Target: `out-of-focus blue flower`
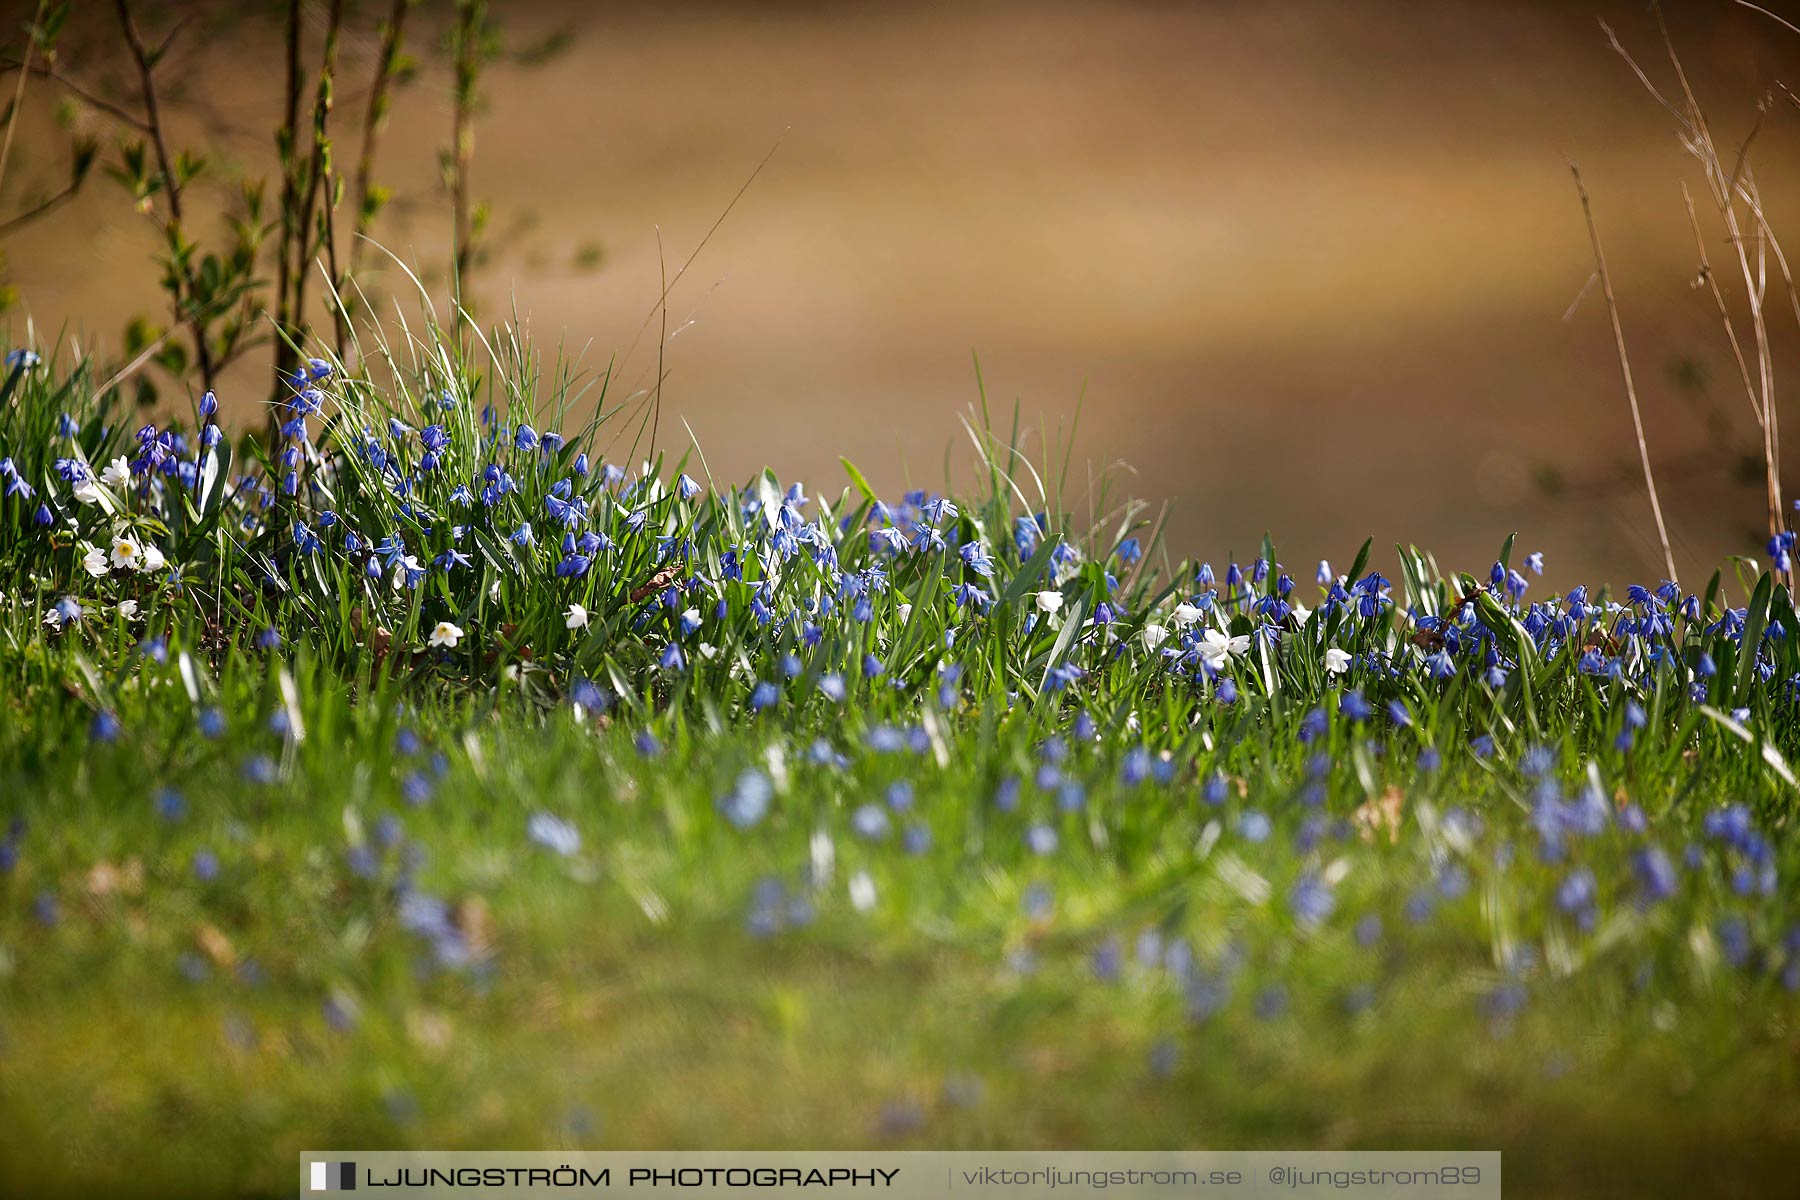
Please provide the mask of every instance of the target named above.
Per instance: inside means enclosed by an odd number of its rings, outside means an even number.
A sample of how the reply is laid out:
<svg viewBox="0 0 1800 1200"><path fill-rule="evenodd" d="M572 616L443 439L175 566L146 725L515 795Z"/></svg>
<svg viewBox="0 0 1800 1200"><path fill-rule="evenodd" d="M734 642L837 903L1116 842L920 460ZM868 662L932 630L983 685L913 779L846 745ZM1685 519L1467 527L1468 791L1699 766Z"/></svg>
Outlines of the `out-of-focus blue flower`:
<svg viewBox="0 0 1800 1200"><path fill-rule="evenodd" d="M737 778L732 788L720 801L720 809L731 823L741 829L747 829L759 823L767 815L774 793L773 785L766 775L754 769L746 769Z"/></svg>
<svg viewBox="0 0 1800 1200"><path fill-rule="evenodd" d="M527 826L527 837L536 845L564 857L571 857L579 852L581 844L580 834L574 825L565 819L543 811L538 811L529 818Z"/></svg>

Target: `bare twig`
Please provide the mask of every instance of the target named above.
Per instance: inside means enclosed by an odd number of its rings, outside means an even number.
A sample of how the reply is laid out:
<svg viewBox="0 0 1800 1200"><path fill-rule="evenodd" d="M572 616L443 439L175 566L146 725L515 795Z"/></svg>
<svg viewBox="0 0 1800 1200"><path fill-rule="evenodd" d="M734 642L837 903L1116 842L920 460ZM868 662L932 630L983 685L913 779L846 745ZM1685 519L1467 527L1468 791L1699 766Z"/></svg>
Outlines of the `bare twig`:
<svg viewBox="0 0 1800 1200"><path fill-rule="evenodd" d="M1736 0L1739 5L1767 17L1790 30L1796 33L1800 33L1800 26L1763 7L1745 0Z"/></svg>
<svg viewBox="0 0 1800 1200"><path fill-rule="evenodd" d="M1746 243L1738 219L1734 198L1736 174L1726 175L1706 118L1686 75L1659 7L1653 7L1658 28L1687 105L1687 123L1694 133L1694 152L1700 159L1731 242L1736 251L1746 290L1758 360L1770 535L1779 533L1783 521L1779 437L1774 393L1773 360L1763 309L1764 287L1750 265Z"/></svg>
<svg viewBox="0 0 1800 1200"><path fill-rule="evenodd" d="M5 58L0 60L0 74L14 70L23 70L54 82L91 107L146 135L150 129L141 118L122 107L95 94L76 81L62 74L46 64L28 64L15 59Z"/></svg>
<svg viewBox="0 0 1800 1200"><path fill-rule="evenodd" d="M661 307L661 333L659 339L658 362L658 379L652 404L652 416L651 437L649 445L649 457L654 461L656 444L659 428L663 385L666 375L664 360L668 340L667 329L667 306L668 286L667 273L660 227L656 231L663 301Z"/></svg>
<svg viewBox="0 0 1800 1200"><path fill-rule="evenodd" d="M19 79L16 86L3 140L0 144L0 184L4 180L25 91L30 72L29 68L31 56L36 44L36 29L42 22L45 0L39 0L31 34L27 38Z"/></svg>
<svg viewBox="0 0 1800 1200"><path fill-rule="evenodd" d="M1760 427L1762 416L1756 392L1743 351L1715 274L1712 269L1692 198L1687 185L1683 181L1681 190L1695 239L1700 268L1696 286L1703 283L1708 287L1716 303L1725 333L1749 400L1752 412Z"/></svg>
<svg viewBox="0 0 1800 1200"><path fill-rule="evenodd" d="M307 269L314 247L329 243L334 198L328 193L318 217L321 233L315 242L312 232L315 210L319 203L319 194L331 173L331 148L329 122L333 104L333 88L344 0L330 0L327 25L313 108L312 141L305 186L296 223L299 234L293 273L294 295L292 313L296 328L304 328L306 321L306 293L310 274Z"/></svg>
<svg viewBox="0 0 1800 1200"><path fill-rule="evenodd" d="M389 17L382 27L382 39L364 117L361 146L353 184L353 201L355 217L355 234L348 253L347 276L354 276L357 272L368 235L372 232L374 212L371 202L373 186L373 169L380 135L384 128L390 101L390 91L397 68L405 21L413 0L393 0Z"/></svg>
<svg viewBox="0 0 1800 1200"><path fill-rule="evenodd" d="M0 236L5 236L54 210L74 197L81 188L81 179L75 179L60 191L40 202L32 208L0 222Z"/></svg>
<svg viewBox="0 0 1800 1200"><path fill-rule="evenodd" d="M301 86L300 79L301 31L300 0L288 0L285 45L284 119L275 136L282 170L275 323L277 331L271 401L281 400L296 357L288 344L293 338L295 319L291 300L295 237L305 238L304 227L296 230L299 184L298 155L298 127ZM271 445L278 418L271 407Z"/></svg>
<svg viewBox="0 0 1800 1200"><path fill-rule="evenodd" d="M115 0L115 10L138 74L145 113L144 120L156 156L169 211L165 232L171 244L172 266L180 283L176 290L176 317L185 316L191 328L196 359L205 389L213 388L215 371L211 349L207 341L203 315L199 312L198 288L191 263L181 249L182 233L181 181L174 168L161 118L153 71L155 60L145 45L133 19L128 0ZM180 291L183 287L186 294L185 305Z"/></svg>
<svg viewBox="0 0 1800 1200"><path fill-rule="evenodd" d="M673 277L665 280L658 299L647 313L633 339L620 359L621 364L628 360L649 324L656 316L660 307L666 303L668 296L710 241L780 148L786 133L785 129L730 200Z"/></svg>
<svg viewBox="0 0 1800 1200"><path fill-rule="evenodd" d="M1665 97L1603 21L1602 25L1614 49L1653 98L1676 117L1683 146L1698 161L1744 280L1757 360L1757 379L1751 390L1753 409L1762 435L1769 531L1773 535L1781 530L1783 520L1778 412L1775 405L1773 361L1764 312L1766 282L1762 268L1763 240L1758 240L1758 263L1753 265L1736 206L1738 195L1744 195L1756 211L1747 186L1747 153L1757 129L1746 139L1730 172L1726 170L1708 123L1676 51L1659 6L1651 5L1670 64L1681 89L1682 107L1678 107ZM1749 377L1748 361L1726 316L1727 331L1745 378ZM1723 317L1727 313L1715 279L1712 286ZM1697 241L1703 241L1695 221ZM1763 116L1759 107L1758 129Z"/></svg>
<svg viewBox="0 0 1800 1200"><path fill-rule="evenodd" d="M128 363L94 392L95 397L103 396L134 374L160 351L174 333L172 326L150 342Z"/></svg>
<svg viewBox="0 0 1800 1200"><path fill-rule="evenodd" d="M453 125L450 158L450 180L453 211L454 267L454 297L459 316L465 307L462 296L467 275L473 259L473 228L468 174L474 147L473 113L482 52L480 42L485 15L485 0L456 0Z"/></svg>
<svg viewBox="0 0 1800 1200"><path fill-rule="evenodd" d="M1561 320L1565 323L1570 320L1593 288L1599 281L1598 272L1592 272L1588 278L1562 315Z"/></svg>
<svg viewBox="0 0 1800 1200"><path fill-rule="evenodd" d="M1598 274L1614 334L1623 382L1630 408L1646 486L1661 546L1664 553L1668 580L1678 581L1669 538L1656 488L1640 409L1635 390L1616 302L1589 197L1576 165L1571 161L1569 165L1585 218Z"/></svg>

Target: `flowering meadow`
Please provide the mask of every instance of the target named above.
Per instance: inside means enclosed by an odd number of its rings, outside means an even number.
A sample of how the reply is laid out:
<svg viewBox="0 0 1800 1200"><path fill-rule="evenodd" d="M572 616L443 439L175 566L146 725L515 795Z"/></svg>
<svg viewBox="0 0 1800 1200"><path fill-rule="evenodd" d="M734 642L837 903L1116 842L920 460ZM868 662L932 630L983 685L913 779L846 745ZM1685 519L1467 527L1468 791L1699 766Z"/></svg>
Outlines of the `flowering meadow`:
<svg viewBox="0 0 1800 1200"><path fill-rule="evenodd" d="M1794 835L1800 738L1800 628L1790 594L1792 534L1705 580L1549 591L1523 542L1459 574L1410 547L1286 565L1269 542L1236 558L1177 562L1137 505L1068 496L1057 471L977 412L971 487L881 497L851 463L840 481L712 480L701 455L649 455L630 405L501 333L463 354L432 330L296 373L271 447L223 430L210 392L182 413L131 411L83 363L10 355L0 401L0 1191L16 1195L283 1189L303 1147L1217 1146L1502 1148L1509 1186L1535 1194L1700 1194L1783 1178L1800 1146L1800 843Z"/></svg>

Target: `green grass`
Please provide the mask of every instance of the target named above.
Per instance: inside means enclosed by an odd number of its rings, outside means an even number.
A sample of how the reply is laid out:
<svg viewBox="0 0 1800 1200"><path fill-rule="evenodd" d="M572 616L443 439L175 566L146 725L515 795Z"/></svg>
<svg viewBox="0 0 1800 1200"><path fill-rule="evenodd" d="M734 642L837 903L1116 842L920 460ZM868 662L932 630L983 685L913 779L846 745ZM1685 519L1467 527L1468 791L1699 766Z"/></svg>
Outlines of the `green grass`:
<svg viewBox="0 0 1800 1200"><path fill-rule="evenodd" d="M1785 579L1741 563L1692 593L1528 599L1404 548L1286 593L1272 545L1240 584L1172 559L1131 503L1078 523L1055 471L976 417L976 483L936 517L921 496L884 509L859 470L794 507L807 542L783 549L773 476L735 491L675 486L683 464L609 480L601 450L631 412L513 343L477 358L426 333L362 376L335 370L303 433L272 453L247 442L167 447L195 478L140 472L83 504L56 459L132 457L139 418L115 412L84 364L12 370L0 395L0 455L35 492L0 505L0 1130L0 1190L15 1194L282 1192L303 1147L1468 1147L1505 1149L1509 1194L1695 1194L1770 1186L1800 1148L1800 851L1793 836L1800 640ZM579 497L609 544L569 572L553 503ZM162 570L87 569L83 559L123 530L164 551ZM596 400L598 416L556 449L520 448L509 426L553 427ZM514 479L492 505L453 497L491 462ZM394 536L421 562L415 587L376 554ZM441 417L450 441L430 470L415 430ZM890 527L945 544L883 550L868 535ZM1246 643L1202 664L1201 635ZM44 621L70 595L91 611L76 621ZM464 631L454 648L426 643L440 621Z"/></svg>

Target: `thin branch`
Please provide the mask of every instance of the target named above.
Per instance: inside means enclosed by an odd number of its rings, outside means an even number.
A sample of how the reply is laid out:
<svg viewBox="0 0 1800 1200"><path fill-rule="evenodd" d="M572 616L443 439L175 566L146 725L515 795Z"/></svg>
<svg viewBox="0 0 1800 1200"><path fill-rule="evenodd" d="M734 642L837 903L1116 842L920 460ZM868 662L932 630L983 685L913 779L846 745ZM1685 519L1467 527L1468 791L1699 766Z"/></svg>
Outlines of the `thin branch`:
<svg viewBox="0 0 1800 1200"><path fill-rule="evenodd" d="M1562 322L1567 323L1573 316L1592 289L1599 281L1598 272L1592 272L1575 297L1566 309L1561 318Z"/></svg>
<svg viewBox="0 0 1800 1200"><path fill-rule="evenodd" d="M455 306L460 316L465 310L463 290L473 259L473 223L468 175L474 148L474 120L475 92L481 67L483 27L486 19L485 3L481 0L455 0L453 126L450 153L450 176L453 225L453 281Z"/></svg>
<svg viewBox="0 0 1800 1200"><path fill-rule="evenodd" d="M1693 201L1687 185L1683 181L1681 190L1695 240L1700 263L1700 274L1696 284L1703 282L1708 286L1717 306L1724 329L1750 403L1752 412L1760 429L1762 417L1754 383L1715 274L1712 269Z"/></svg>
<svg viewBox="0 0 1800 1200"><path fill-rule="evenodd" d="M154 339L140 351L138 355L122 368L111 378L94 392L95 397L103 396L135 373L158 353L175 331L172 326Z"/></svg>
<svg viewBox="0 0 1800 1200"><path fill-rule="evenodd" d="M36 29L42 22L45 0L40 0L33 22L32 34L27 37L21 73L17 84L4 135L4 141L0 143L0 182L3 182L30 72L29 65L32 52L36 44Z"/></svg>
<svg viewBox="0 0 1800 1200"><path fill-rule="evenodd" d="M1679 82L1689 113L1688 125L1696 132L1697 151L1738 259L1746 287L1758 357L1770 536L1779 533L1784 519L1780 473L1780 452L1774 390L1773 359L1763 309L1764 290L1750 264L1733 197L1737 173L1727 178L1706 118L1685 72L1659 6L1653 4L1653 12L1668 58Z"/></svg>
<svg viewBox="0 0 1800 1200"><path fill-rule="evenodd" d="M1735 206L1734 192L1743 189L1736 172L1728 177L1705 117L1677 53L1659 5L1653 2L1651 7L1671 65L1681 88L1685 109L1678 109L1665 97L1605 23L1601 23L1615 50L1649 94L1676 118L1684 147L1699 161L1715 205L1723 221L1745 283L1757 353L1760 383L1757 418L1763 435L1769 528L1772 535L1780 531L1783 522L1778 427L1774 397L1773 363L1762 306L1763 293L1759 285L1757 270L1752 267ZM1748 171L1740 161L1738 171Z"/></svg>
<svg viewBox="0 0 1800 1200"><path fill-rule="evenodd" d="M149 126L139 117L120 106L95 94L76 81L62 74L46 64L27 64L15 59L5 58L0 60L0 74L10 71L23 69L54 82L91 107L142 133L149 134Z"/></svg>
<svg viewBox="0 0 1800 1200"><path fill-rule="evenodd" d="M1636 76L1641 84L1650 95L1681 123L1685 131L1691 135L1693 131L1687 115L1667 99L1649 78L1633 57L1622 45L1613 28L1602 18L1598 23L1609 39L1611 49L1621 57Z"/></svg>
<svg viewBox="0 0 1800 1200"><path fill-rule="evenodd" d="M373 226L373 213L370 208L370 196L373 186L373 169L379 137L385 126L391 88L402 42L405 20L413 0L394 0L389 17L382 27L382 40L364 117L362 144L354 176L353 201L355 216L354 236L348 254L348 276L357 272L364 246Z"/></svg>
<svg viewBox="0 0 1800 1200"><path fill-rule="evenodd" d="M780 148L786 133L785 129L727 204L671 280L666 280L658 299L647 313L633 339L620 361L628 360L645 330L657 314L658 308L666 302L669 293L698 258L700 254Z"/></svg>
<svg viewBox="0 0 1800 1200"><path fill-rule="evenodd" d="M24 212L0 222L0 236L5 236L54 210L74 197L82 185L80 179L66 185L64 189Z"/></svg>
<svg viewBox="0 0 1800 1200"><path fill-rule="evenodd" d="M664 359L668 339L667 332L667 311L668 281L660 225L656 232L663 301L661 307L661 335L659 339L658 364L658 380L652 405L652 421L649 457L654 462L656 445L659 428L663 389L663 383L666 378Z"/></svg>
<svg viewBox="0 0 1800 1200"><path fill-rule="evenodd" d="M1646 486L1661 546L1664 553L1668 580L1678 581L1669 538L1656 488L1639 405L1635 390L1616 302L1589 197L1576 165L1571 161L1569 165L1585 218L1595 261L1615 338L1623 382L1630 408Z"/></svg>
<svg viewBox="0 0 1800 1200"><path fill-rule="evenodd" d="M306 296L309 273L307 269L312 247L328 242L333 205L331 195L327 194L324 208L319 214L322 236L314 243L312 231L315 207L330 170L329 120L333 105L333 87L344 0L331 0L313 111L313 139L305 189L296 220L298 239L293 277L294 295L292 316L298 330L306 326Z"/></svg>
<svg viewBox="0 0 1800 1200"><path fill-rule="evenodd" d="M282 174L277 272L275 324L277 331L271 401L271 446L276 442L274 431L279 422L272 404L284 398L284 386L293 366L294 354L289 346L295 315L291 310L296 212L298 207L299 175L297 166L301 38L300 0L288 0L285 44L284 122L277 128L276 139Z"/></svg>
<svg viewBox="0 0 1800 1200"><path fill-rule="evenodd" d="M1735 0L1739 5L1767 17L1790 30L1796 33L1800 33L1800 26L1763 7L1745 0Z"/></svg>
<svg viewBox="0 0 1800 1200"><path fill-rule="evenodd" d="M195 305L198 289L191 265L180 251L182 214L180 181L173 167L161 118L153 72L153 61L132 18L128 0L115 0L115 10L138 73L145 112L144 118L157 159L170 214L166 229L180 282L175 298L178 319L184 304L179 290L185 285L187 318L192 331L196 361L200 369L204 388L211 389L214 383L215 369L202 318Z"/></svg>

